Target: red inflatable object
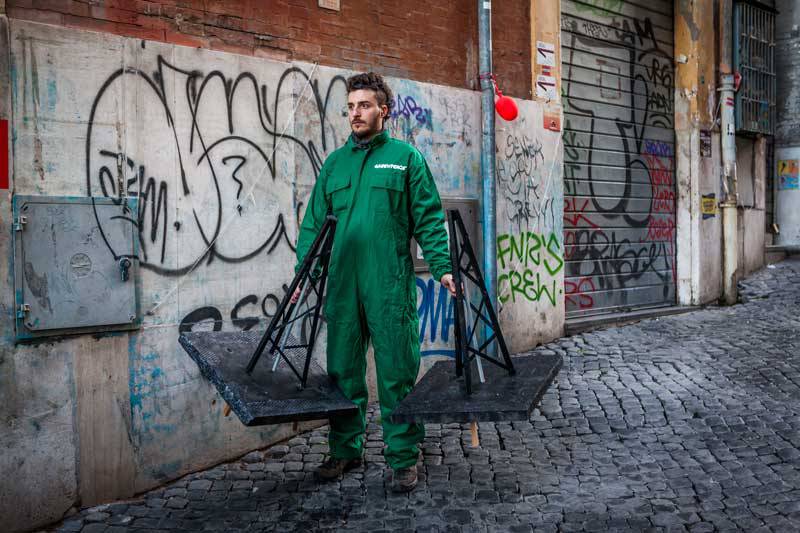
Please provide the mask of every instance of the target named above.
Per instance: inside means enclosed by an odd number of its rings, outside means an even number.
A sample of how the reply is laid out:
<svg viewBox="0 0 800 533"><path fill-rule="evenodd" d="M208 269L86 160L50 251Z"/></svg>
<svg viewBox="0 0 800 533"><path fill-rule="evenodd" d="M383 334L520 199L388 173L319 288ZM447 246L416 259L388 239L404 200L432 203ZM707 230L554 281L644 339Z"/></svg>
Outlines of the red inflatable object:
<svg viewBox="0 0 800 533"><path fill-rule="evenodd" d="M500 117L507 121L512 121L518 117L518 107L515 101L511 98L503 95L497 84L495 75L491 73L485 73L480 76L480 80L490 80L494 88L495 94L497 98L495 102L495 108Z"/></svg>
<svg viewBox="0 0 800 533"><path fill-rule="evenodd" d="M518 108L516 102L511 98L500 94L498 99L496 100L495 105L496 110L500 117L507 121L513 121L518 115Z"/></svg>

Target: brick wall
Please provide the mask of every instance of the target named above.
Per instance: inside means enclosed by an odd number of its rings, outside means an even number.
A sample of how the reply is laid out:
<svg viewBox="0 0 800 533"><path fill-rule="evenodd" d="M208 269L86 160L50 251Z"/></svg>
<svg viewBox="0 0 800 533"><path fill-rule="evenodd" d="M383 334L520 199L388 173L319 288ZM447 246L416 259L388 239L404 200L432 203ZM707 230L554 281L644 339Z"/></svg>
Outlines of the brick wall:
<svg viewBox="0 0 800 533"><path fill-rule="evenodd" d="M495 0L492 5L493 13L492 23L493 61L494 70L503 93L512 96L528 99L532 98L531 75L531 46L530 1L520 0ZM471 6L475 2L468 2Z"/></svg>
<svg viewBox="0 0 800 533"><path fill-rule="evenodd" d="M318 61L322 64L357 70L374 69L388 75L471 89L477 88L478 61L477 6L473 0L341 0L341 12L319 8L316 0L116 0L102 1L56 0L5 0L8 17L186 45L283 60ZM504 93L530 99L530 47L529 0L504 0L493 4L494 69Z"/></svg>

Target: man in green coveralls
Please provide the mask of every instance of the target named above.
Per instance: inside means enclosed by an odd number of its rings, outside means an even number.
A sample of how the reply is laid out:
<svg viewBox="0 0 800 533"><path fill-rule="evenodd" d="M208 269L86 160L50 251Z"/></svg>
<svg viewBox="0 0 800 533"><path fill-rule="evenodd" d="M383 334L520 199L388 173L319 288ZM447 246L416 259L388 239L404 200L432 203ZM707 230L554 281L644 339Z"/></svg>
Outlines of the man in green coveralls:
<svg viewBox="0 0 800 533"><path fill-rule="evenodd" d="M420 362L415 273L410 252L410 237L414 237L421 248L433 276L455 294L448 249L448 240L440 197L425 159L413 146L390 137L384 126L389 117L393 101L392 92L379 74L365 73L347 79L349 121L353 132L345 145L335 151L326 159L313 189L301 227L297 247L298 269L323 224L327 213L332 212L338 219L330 263L326 311L328 329L327 369L330 376L348 398L359 406L358 414L331 418L329 439L330 455L317 471L318 478L325 480L334 479L362 463L368 394L365 378L367 345L371 338L373 344L387 464L394 470L393 490L410 492L417 484L418 445L424 438L424 427L420 424L394 424L389 419L392 411L414 386ZM295 302L300 289L292 296Z"/></svg>

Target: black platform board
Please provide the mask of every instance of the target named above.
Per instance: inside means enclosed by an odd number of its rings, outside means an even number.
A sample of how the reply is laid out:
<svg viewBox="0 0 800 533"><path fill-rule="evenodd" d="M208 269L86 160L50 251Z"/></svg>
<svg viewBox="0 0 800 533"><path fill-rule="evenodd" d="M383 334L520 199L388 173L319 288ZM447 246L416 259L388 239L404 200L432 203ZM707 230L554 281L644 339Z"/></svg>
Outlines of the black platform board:
<svg viewBox="0 0 800 533"><path fill-rule="evenodd" d="M528 420L533 409L557 375L562 365L562 356L555 354L513 357L512 362L517 374L509 376L507 371L489 362L483 362L486 382L480 383L477 376L477 369L473 366L473 392L468 396L465 391L462 378L455 378L455 360L437 362L423 377L408 396L400 403L391 415L392 421L398 423L439 423L485 421L515 421Z"/></svg>
<svg viewBox="0 0 800 533"><path fill-rule="evenodd" d="M254 332L192 332L180 335L179 342L198 365L203 376L213 384L245 426L255 426L288 422L322 419L335 415L356 411L357 407L345 397L316 362L311 361L306 389L300 390L300 380L294 375L286 362L281 361L275 373L271 372L273 357L266 351L250 376L244 370L263 333ZM303 363L299 359L292 363L298 365Z"/></svg>

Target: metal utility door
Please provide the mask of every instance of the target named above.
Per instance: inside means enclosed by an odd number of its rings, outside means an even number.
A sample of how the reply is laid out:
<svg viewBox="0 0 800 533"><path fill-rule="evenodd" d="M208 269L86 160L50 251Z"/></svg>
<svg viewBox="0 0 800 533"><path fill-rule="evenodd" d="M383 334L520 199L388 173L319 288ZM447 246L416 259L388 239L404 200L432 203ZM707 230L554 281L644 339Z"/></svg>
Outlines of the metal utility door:
<svg viewBox="0 0 800 533"><path fill-rule="evenodd" d="M566 318L676 304L675 238L674 121L673 17L671 0L563 0L562 5L562 85L565 112L564 149L565 206L564 215Z"/></svg>
<svg viewBox="0 0 800 533"><path fill-rule="evenodd" d="M136 262L137 244L136 216L137 206L135 198L121 201L105 198L70 197L17 196L14 200L15 272L17 311L17 339L22 340L51 335L109 331L137 328L140 321L137 288L138 270Z"/></svg>

